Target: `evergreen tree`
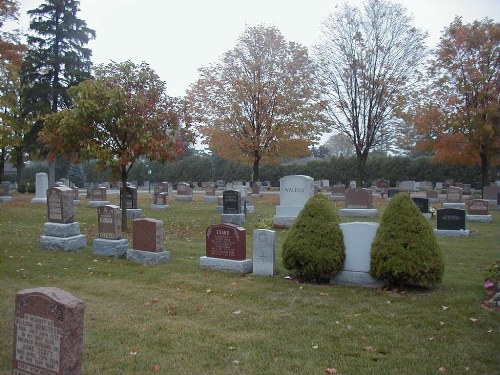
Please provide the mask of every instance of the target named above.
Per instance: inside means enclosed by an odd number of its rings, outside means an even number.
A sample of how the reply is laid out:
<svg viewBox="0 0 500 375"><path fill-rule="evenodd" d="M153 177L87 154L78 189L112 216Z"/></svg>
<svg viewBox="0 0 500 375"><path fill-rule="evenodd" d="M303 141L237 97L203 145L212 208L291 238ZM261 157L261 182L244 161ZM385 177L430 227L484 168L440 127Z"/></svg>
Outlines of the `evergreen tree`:
<svg viewBox="0 0 500 375"><path fill-rule="evenodd" d="M46 150L38 141L38 134L44 124L40 116L66 108L71 104L70 99L66 90L91 77L91 50L86 47L87 43L95 37L95 31L86 26L86 22L78 18L79 0L47 0L37 8L27 12L31 19L27 40L28 48L22 69L23 99L24 110L38 118L29 135L26 139L31 151L41 151L42 155L47 155L52 150ZM51 162L49 169L49 186L55 184L55 162ZM49 160L54 160L51 154Z"/></svg>
<svg viewBox="0 0 500 375"><path fill-rule="evenodd" d="M84 174L82 165L80 164L74 164L72 163L69 168L67 176L68 180L76 186L81 188L85 186L86 180L85 174Z"/></svg>

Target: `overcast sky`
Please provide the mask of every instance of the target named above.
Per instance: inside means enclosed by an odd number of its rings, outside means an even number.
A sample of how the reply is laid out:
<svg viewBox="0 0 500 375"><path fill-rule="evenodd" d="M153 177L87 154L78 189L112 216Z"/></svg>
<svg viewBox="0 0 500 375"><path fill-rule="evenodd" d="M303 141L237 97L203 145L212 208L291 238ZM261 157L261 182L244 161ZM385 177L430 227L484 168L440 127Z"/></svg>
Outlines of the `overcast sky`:
<svg viewBox="0 0 500 375"><path fill-rule="evenodd" d="M80 12L77 17L85 20L88 26L96 31L96 39L89 44L93 52L94 64L107 63L111 60L119 62L130 60L137 64L145 60L167 84L167 93L172 96L183 96L187 88L198 79L198 68L218 61L225 52L233 48L247 25L265 24L277 27L286 39L310 47L318 41L320 24L327 15L335 10L336 4L342 4L341 0L186 0L80 0ZM404 5L414 19L414 26L429 33L428 44L431 48L437 44L442 30L450 24L456 16L461 16L466 23L488 17L500 23L500 0L393 0ZM43 0L21 0L21 26L27 29L30 23L25 11L36 8ZM351 0L350 3L361 3L360 0Z"/></svg>

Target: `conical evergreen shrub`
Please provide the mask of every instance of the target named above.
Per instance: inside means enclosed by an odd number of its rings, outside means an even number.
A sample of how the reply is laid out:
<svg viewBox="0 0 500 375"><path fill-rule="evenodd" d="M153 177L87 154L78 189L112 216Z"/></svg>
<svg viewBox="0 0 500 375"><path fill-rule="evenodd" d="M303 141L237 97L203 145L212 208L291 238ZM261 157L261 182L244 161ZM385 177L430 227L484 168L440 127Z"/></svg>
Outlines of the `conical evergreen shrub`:
<svg viewBox="0 0 500 375"><path fill-rule="evenodd" d="M410 286L429 287L441 282L444 271L444 261L436 237L430 224L407 194L397 194L391 201L384 212L375 238L372 244L370 273L376 278L382 280L394 286Z"/></svg>
<svg viewBox="0 0 500 375"><path fill-rule="evenodd" d="M83 168L81 164L71 164L68 171L67 176L68 180L72 183L77 187L82 188L84 187L86 181L86 177L83 171Z"/></svg>
<svg viewBox="0 0 500 375"><path fill-rule="evenodd" d="M308 200L289 231L283 244L282 253L284 267L291 271L293 275L302 281L327 281L341 270L345 255L345 249L343 239L343 235L339 226L339 217L334 207L327 197L321 194L316 194Z"/></svg>

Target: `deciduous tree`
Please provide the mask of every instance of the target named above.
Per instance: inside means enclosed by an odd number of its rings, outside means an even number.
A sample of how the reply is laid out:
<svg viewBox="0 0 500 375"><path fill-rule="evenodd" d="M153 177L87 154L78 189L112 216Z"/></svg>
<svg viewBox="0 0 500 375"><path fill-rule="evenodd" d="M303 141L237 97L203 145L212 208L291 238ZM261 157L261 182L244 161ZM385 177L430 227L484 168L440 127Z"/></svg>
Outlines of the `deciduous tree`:
<svg viewBox="0 0 500 375"><path fill-rule="evenodd" d="M390 130L396 111L401 104L401 98L417 77L418 68L426 55L424 44L425 34L412 26L412 19L401 5L384 0L367 0L361 9L346 4L337 11L329 15L322 25L322 40L315 49L317 63L321 77L327 88L325 98L327 105L327 113L332 123L333 128L349 137L354 146L357 158L356 182L359 187L362 183L364 169L370 150L377 146L389 141L391 134Z"/></svg>
<svg viewBox="0 0 500 375"><path fill-rule="evenodd" d="M95 32L87 26L85 21L78 18L79 6L79 0L46 0L38 8L28 11L31 18L27 43L29 47L22 67L23 99L24 110L38 117L27 140L33 150L41 147L37 140L38 133L44 125L41 116L51 112L56 112L69 106L71 102L67 91L68 87L74 86L90 77L91 67L91 50L85 46L95 37ZM55 158L53 154L49 159L49 185L52 186L55 182ZM42 150L42 154L46 154L48 150Z"/></svg>
<svg viewBox="0 0 500 375"><path fill-rule="evenodd" d="M426 92L426 100L422 101L421 107L414 119L415 125L419 132L420 141L418 147L433 150L435 160L459 164L475 164L480 166L483 186L489 185L491 177L489 172L491 166L499 163L500 141L500 24L487 19L463 25L461 18L456 18L444 31L431 65L432 85Z"/></svg>
<svg viewBox="0 0 500 375"><path fill-rule="evenodd" d="M322 118L314 66L306 48L294 42L287 42L277 28L261 26L247 27L234 49L227 51L219 63L200 69L200 79L189 89L188 96L192 112L206 143L220 156L228 160L249 162L253 164L253 181L259 181L259 167L261 162L275 162L286 158L302 156L308 154L308 146L317 141L320 134L324 129Z"/></svg>
<svg viewBox="0 0 500 375"><path fill-rule="evenodd" d="M109 168L113 177L122 180L122 227L127 228L125 193L128 175L135 161L142 157L161 162L175 158L183 150L186 132L187 117L183 116L184 110L180 101L165 95L165 84L146 63L136 64L128 61L123 63L113 63L98 66L95 70L95 79L86 81L68 90L74 103L70 108L45 116L45 126L41 133L41 139L49 148L69 157L77 162L82 158L97 158L99 166Z"/></svg>

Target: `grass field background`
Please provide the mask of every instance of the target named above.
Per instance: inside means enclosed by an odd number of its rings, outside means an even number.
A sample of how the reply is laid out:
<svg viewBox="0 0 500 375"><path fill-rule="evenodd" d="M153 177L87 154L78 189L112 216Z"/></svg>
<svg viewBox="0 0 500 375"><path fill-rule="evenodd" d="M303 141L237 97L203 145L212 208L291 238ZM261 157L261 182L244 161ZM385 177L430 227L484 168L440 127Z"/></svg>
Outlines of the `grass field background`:
<svg viewBox="0 0 500 375"><path fill-rule="evenodd" d="M87 238L87 248L74 252L40 251L39 237L47 220L46 206L30 204L31 195L15 195L13 202L0 204L1 303L0 340L0 374L11 374L15 294L22 289L45 286L60 287L86 302L82 367L82 374L322 374L326 371L347 374L499 374L500 362L499 312L488 308L481 302L486 299L483 287L485 269L499 259L500 237L500 214L494 211L492 223L466 223L472 235L465 238L438 237L445 260L445 275L442 283L432 290L388 290L332 285L303 284L285 278L287 272L281 264L281 246L288 231L277 230L277 273L273 278L199 269L199 257L205 255L205 227L220 222L220 214L215 211L215 204L203 203L200 194L191 202L170 201L171 209L163 212L150 210L151 194L139 193L139 204L145 216L163 220L165 228L165 248L171 252L171 262L158 266L145 266L118 259L95 257L92 252L92 240L97 237L97 209L87 207L85 197L76 209L76 219ZM246 217L247 259L252 257L252 234L260 222L273 218L278 196L265 196L253 202L256 212ZM378 200L376 205L381 215L386 203ZM131 229L124 232L131 246ZM112 203L118 204L118 196L111 196Z"/></svg>

